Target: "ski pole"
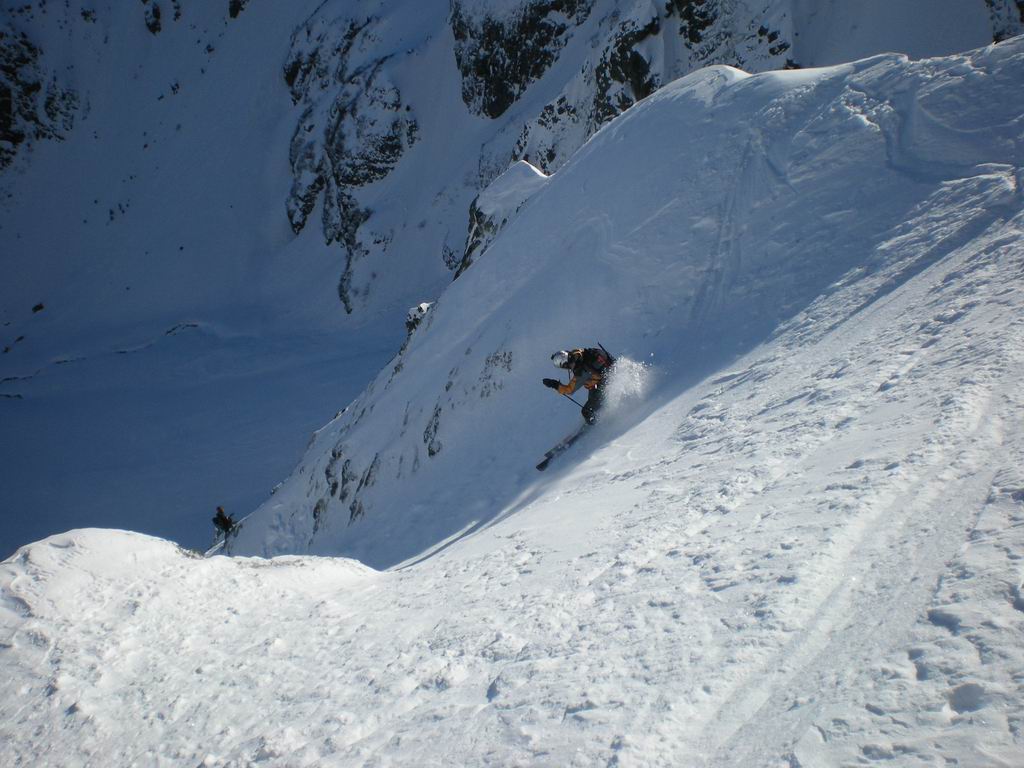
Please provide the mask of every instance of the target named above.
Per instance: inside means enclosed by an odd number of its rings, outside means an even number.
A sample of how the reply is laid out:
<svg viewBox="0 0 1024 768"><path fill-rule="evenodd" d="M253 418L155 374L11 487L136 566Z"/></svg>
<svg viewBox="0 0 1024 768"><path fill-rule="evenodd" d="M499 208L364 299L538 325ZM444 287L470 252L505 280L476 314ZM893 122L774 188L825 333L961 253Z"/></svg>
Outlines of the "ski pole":
<svg viewBox="0 0 1024 768"><path fill-rule="evenodd" d="M581 408L584 406L581 404L569 395L564 393L562 393L564 397L565 397Z"/></svg>

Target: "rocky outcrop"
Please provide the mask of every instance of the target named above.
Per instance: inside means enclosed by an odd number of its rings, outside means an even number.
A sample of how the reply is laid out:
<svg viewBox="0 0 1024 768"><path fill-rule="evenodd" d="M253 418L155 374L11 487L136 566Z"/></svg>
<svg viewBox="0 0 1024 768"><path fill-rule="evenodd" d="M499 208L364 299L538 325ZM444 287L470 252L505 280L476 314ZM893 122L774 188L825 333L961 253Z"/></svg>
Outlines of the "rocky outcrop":
<svg viewBox="0 0 1024 768"><path fill-rule="evenodd" d="M293 181L286 208L293 231L302 232L318 207L325 242L339 246L344 262L338 282L338 295L348 313L370 304L379 265L399 248L425 252L414 258L439 259L457 277L476 259L506 218L496 219L474 202L469 209L468 235L463 249L456 238L464 226L467 202L516 160L526 160L547 173L555 171L602 126L668 82L708 65L725 64L753 72L796 66L791 49L795 38L793 2L749 3L732 0L662 0L655 2L611 0L448 0L451 53L432 76L457 77L458 91L471 116L493 120L493 130L473 134L479 143L459 145L460 160L467 151L478 166L474 177L463 168L445 189L405 218L383 209L399 192L382 184L421 136L413 104L424 104L422 91L408 75L439 31L402 38L402 17L384 3L369 15L351 4L325 3L294 33L284 74L298 111L290 152ZM1019 0L988 0L994 28L1009 34L1019 25ZM423 241L392 243L409 225L427 229ZM428 136L429 151L444 155L452 151L444 136ZM467 125L458 115L452 115L452 125Z"/></svg>
<svg viewBox="0 0 1024 768"><path fill-rule="evenodd" d="M144 7L144 18L147 29L155 36L162 30L163 26L164 13L161 7L159 0L141 0ZM168 0L172 11L172 17L174 21L180 20L182 16L181 0Z"/></svg>
<svg viewBox="0 0 1024 768"><path fill-rule="evenodd" d="M645 41L658 35L661 31L661 19L657 16L653 16L645 22L633 19L621 23L613 39L595 68L594 73L595 96L590 120L592 127L596 127L612 119L637 101L651 94L661 83L657 72L652 71L652 63L642 51L642 45Z"/></svg>
<svg viewBox="0 0 1024 768"><path fill-rule="evenodd" d="M162 28L162 12L159 3L148 0L142 0L145 10L145 21L147 29L154 35L158 34Z"/></svg>
<svg viewBox="0 0 1024 768"><path fill-rule="evenodd" d="M572 77L562 84L557 96L524 123L511 153L513 160L525 160L546 172L555 171L600 127L671 80L707 65L726 64L757 71L794 65L786 56L793 33L784 4L755 13L731 0L670 0L664 3L623 4L601 0L586 2L527 2L500 17L487 14L487 3L453 0L452 27L455 38L455 57L462 77L462 98L473 112L493 118L501 116L546 72L575 33L587 35L586 55ZM494 207L483 192L470 207L467 242L454 276L462 275L521 204Z"/></svg>
<svg viewBox="0 0 1024 768"><path fill-rule="evenodd" d="M556 98L543 108L540 115L525 125L513 151L514 159L525 159L547 171L555 170L597 129L668 82L706 65L727 64L755 72L794 65L785 55L791 46L789 19L783 11L765 9L755 14L729 0L670 0L662 5L636 4L631 12L613 11L601 16L601 32L595 37L603 41Z"/></svg>
<svg viewBox="0 0 1024 768"><path fill-rule="evenodd" d="M499 117L551 66L575 29L587 19L595 0L528 0L511 14L499 16L476 12L477 3L452 0L451 25L455 41L455 59L462 76L462 98L473 113L493 118Z"/></svg>
<svg viewBox="0 0 1024 768"><path fill-rule="evenodd" d="M985 0L988 7L992 26L994 42L999 42L1024 33L1024 0Z"/></svg>
<svg viewBox="0 0 1024 768"><path fill-rule="evenodd" d="M366 237L359 231L373 211L360 203L355 191L389 175L405 151L417 141L418 125L410 106L403 101L401 92L391 80L385 65L392 56L375 48L375 18L328 17L318 12L295 31L284 73L294 103L302 109L291 143L290 154L293 182L286 209L294 233L302 231L317 203L322 201L322 229L326 244L338 243L346 254L345 268L339 281L338 294L347 312L352 312L360 290L352 283L353 264L374 249L386 247L386 237Z"/></svg>
<svg viewBox="0 0 1024 768"><path fill-rule="evenodd" d="M76 91L61 84L55 75L47 71L42 50L23 33L18 31L11 25L4 25L0 30L0 173L11 166L20 150L38 140L62 140L73 127L79 108L79 97Z"/></svg>
<svg viewBox="0 0 1024 768"><path fill-rule="evenodd" d="M238 17L240 13L244 10L249 1L250 0L229 0L229 16L233 19Z"/></svg>
<svg viewBox="0 0 1024 768"><path fill-rule="evenodd" d="M470 221L463 258L454 277L459 277L488 246L506 224L544 183L548 177L526 161L518 161L489 185L472 203L469 214Z"/></svg>

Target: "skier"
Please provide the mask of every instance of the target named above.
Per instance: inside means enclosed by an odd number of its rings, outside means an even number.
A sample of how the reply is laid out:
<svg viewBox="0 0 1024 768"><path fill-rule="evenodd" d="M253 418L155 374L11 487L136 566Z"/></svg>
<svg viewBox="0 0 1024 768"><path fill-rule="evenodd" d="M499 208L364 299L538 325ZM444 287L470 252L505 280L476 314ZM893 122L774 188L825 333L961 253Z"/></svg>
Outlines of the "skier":
<svg viewBox="0 0 1024 768"><path fill-rule="evenodd" d="M563 385L558 379L543 378L544 385L568 396L577 390L581 383L588 391L588 398L581 410L582 415L587 424L593 425L596 421L597 413L603 402L604 393L602 387L604 379L614 364L614 359L600 344L598 348L582 348L569 351L561 350L550 356L555 366L571 372L571 380Z"/></svg>
<svg viewBox="0 0 1024 768"><path fill-rule="evenodd" d="M223 534L225 541L229 535L235 528L236 524L231 515L227 515L222 507L218 506L216 509L216 514L212 519L216 529Z"/></svg>

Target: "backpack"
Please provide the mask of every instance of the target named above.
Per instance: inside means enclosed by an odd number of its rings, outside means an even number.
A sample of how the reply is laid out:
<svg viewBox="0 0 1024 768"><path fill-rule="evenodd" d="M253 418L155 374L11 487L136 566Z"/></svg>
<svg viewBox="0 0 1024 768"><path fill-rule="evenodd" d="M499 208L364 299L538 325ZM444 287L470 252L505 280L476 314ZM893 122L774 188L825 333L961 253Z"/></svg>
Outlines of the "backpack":
<svg viewBox="0 0 1024 768"><path fill-rule="evenodd" d="M600 349L596 348L588 348L580 350L583 365L593 373L599 375L603 375L614 363L614 358L600 345Z"/></svg>

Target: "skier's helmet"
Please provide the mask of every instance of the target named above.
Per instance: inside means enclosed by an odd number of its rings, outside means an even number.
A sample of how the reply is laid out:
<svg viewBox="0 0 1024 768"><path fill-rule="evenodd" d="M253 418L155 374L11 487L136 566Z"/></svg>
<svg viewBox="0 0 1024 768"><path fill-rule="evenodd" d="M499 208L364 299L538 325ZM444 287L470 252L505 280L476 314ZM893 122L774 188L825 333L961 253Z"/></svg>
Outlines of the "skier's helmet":
<svg viewBox="0 0 1024 768"><path fill-rule="evenodd" d="M559 368L566 369L569 365L569 352L562 350L551 355L551 360L554 365Z"/></svg>

